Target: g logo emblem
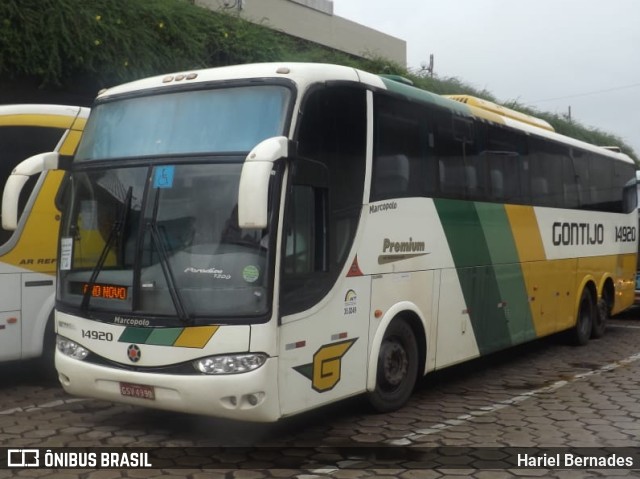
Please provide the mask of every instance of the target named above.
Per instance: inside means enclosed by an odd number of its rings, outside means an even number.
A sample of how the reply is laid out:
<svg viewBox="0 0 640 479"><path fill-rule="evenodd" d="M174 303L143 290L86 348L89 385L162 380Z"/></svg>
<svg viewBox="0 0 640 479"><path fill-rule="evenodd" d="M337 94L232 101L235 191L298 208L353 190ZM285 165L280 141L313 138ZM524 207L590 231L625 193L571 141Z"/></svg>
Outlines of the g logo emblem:
<svg viewBox="0 0 640 479"><path fill-rule="evenodd" d="M304 376L311 380L313 389L320 393L328 391L332 389L337 385L341 378L341 366L342 358L352 346L356 342L357 338L321 346L316 352L313 357L313 363L300 366L293 368Z"/></svg>

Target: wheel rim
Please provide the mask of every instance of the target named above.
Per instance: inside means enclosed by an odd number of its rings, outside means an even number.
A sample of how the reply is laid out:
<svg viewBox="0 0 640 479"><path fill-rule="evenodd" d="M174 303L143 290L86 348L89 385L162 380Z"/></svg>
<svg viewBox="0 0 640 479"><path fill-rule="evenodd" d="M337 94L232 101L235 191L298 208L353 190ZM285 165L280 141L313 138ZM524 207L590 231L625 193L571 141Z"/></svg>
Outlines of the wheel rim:
<svg viewBox="0 0 640 479"><path fill-rule="evenodd" d="M384 342L381 349L382 377L382 384L387 389L394 389L401 385L407 376L409 367L409 362L407 353L403 345L396 340L391 339Z"/></svg>

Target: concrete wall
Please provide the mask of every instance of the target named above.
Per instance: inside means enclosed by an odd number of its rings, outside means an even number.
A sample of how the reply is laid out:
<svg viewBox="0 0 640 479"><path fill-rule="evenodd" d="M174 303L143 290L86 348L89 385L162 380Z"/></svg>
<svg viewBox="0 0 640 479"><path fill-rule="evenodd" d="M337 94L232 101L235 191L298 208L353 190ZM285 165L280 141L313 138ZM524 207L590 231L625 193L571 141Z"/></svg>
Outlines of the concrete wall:
<svg viewBox="0 0 640 479"><path fill-rule="evenodd" d="M214 10L222 9L225 4L229 6L228 10L239 12L240 16L246 20L261 24L288 34L358 56L374 55L383 57L406 66L406 42L402 40L340 17L333 15L333 2L326 0L195 0L195 4ZM241 3L242 9L237 8Z"/></svg>
<svg viewBox="0 0 640 479"><path fill-rule="evenodd" d="M333 0L289 0L303 5L316 10L321 11L330 15L333 15Z"/></svg>

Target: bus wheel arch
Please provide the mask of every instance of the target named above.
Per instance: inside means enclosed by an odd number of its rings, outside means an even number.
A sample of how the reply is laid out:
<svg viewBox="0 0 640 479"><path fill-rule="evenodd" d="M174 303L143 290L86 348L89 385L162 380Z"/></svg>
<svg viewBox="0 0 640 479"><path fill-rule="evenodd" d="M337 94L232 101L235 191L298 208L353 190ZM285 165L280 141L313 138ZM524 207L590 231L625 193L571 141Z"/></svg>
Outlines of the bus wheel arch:
<svg viewBox="0 0 640 479"><path fill-rule="evenodd" d="M611 316L611 312L613 308L615 289L612 279L608 277L603 284L600 297L597 302L597 309L592 329L591 338L599 338L603 336L606 330L608 320Z"/></svg>
<svg viewBox="0 0 640 479"><path fill-rule="evenodd" d="M379 328L369 361L368 399L373 408L379 412L390 412L398 409L406 403L411 395L419 378L424 373L426 357L426 338L422 321L414 311L403 311L392 316L390 320Z"/></svg>
<svg viewBox="0 0 640 479"><path fill-rule="evenodd" d="M48 382L57 383L57 373L55 367L54 359L56 347L56 338L54 313L52 310L47 319L41 339L42 343L41 347L42 347L40 356L34 359L36 370L39 376Z"/></svg>

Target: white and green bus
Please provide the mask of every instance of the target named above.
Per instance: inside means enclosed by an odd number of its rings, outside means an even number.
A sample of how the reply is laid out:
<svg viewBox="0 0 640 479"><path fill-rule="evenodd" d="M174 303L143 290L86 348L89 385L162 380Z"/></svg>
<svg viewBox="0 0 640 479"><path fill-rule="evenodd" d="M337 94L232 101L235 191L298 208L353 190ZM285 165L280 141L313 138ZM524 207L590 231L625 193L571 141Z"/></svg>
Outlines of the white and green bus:
<svg viewBox="0 0 640 479"><path fill-rule="evenodd" d="M547 123L468 97L444 98L393 79L339 66L312 64L258 64L212 69L158 76L110 89L98 95L76 156L63 162L68 171L59 252L56 365L62 385L71 394L164 409L253 421L272 421L355 395L367 394L376 410L389 411L402 407L423 374L566 329L579 345L604 334L607 318L633 304L637 242L635 166L627 156L556 134Z"/></svg>

